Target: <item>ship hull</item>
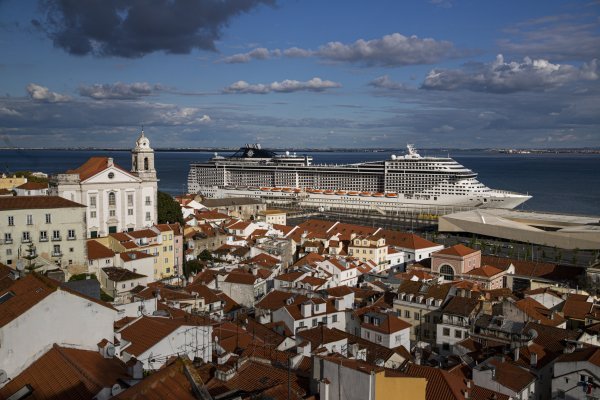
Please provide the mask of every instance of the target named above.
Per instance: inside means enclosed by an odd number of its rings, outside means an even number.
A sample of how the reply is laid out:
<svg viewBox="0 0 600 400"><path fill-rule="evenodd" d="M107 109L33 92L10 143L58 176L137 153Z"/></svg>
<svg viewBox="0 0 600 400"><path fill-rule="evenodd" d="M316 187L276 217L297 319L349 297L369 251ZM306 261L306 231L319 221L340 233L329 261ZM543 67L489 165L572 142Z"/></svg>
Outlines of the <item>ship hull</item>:
<svg viewBox="0 0 600 400"><path fill-rule="evenodd" d="M304 190L298 193L255 189L224 187L212 187L201 187L198 193L208 198L247 197L261 199L269 203L285 205L290 204L305 208L325 210L340 209L373 210L382 213L395 212L414 209L423 210L454 210L458 208L492 208L513 209L532 197L528 195L499 191L486 192L484 196L463 196L443 195L439 196L423 195L406 196L401 194L396 194L392 197L376 197L372 195L346 195L315 193L311 193Z"/></svg>

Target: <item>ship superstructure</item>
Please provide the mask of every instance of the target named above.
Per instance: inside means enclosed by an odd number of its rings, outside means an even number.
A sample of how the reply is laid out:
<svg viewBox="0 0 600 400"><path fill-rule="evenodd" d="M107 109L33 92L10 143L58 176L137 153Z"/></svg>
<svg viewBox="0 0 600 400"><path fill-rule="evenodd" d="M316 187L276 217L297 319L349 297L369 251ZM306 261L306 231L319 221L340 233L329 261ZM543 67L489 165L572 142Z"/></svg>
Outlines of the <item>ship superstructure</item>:
<svg viewBox="0 0 600 400"><path fill-rule="evenodd" d="M273 200L293 199L307 206L346 208L377 207L383 210L409 206L450 206L473 207L514 208L530 198L528 195L491 189L477 180L477 174L449 157L422 157L412 145L408 145L406 155L393 156L386 160L348 164L313 164L313 157L289 152L280 154L267 150L257 144L244 146L229 158L216 155L207 162L191 164L188 180L189 193L200 193L208 197L257 197Z"/></svg>

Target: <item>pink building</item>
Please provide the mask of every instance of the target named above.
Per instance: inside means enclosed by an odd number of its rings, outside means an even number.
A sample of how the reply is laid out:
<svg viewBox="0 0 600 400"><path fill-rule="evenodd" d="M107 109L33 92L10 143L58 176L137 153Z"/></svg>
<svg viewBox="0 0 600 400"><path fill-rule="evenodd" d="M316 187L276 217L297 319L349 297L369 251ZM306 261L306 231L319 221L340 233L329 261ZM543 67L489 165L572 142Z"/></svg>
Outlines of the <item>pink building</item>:
<svg viewBox="0 0 600 400"><path fill-rule="evenodd" d="M456 275L466 275L472 270L479 268L481 265L481 251L469 248L461 244L457 244L457 245L432 253L431 259L431 270L433 274L440 275L444 278L445 281L450 281L454 280Z"/></svg>

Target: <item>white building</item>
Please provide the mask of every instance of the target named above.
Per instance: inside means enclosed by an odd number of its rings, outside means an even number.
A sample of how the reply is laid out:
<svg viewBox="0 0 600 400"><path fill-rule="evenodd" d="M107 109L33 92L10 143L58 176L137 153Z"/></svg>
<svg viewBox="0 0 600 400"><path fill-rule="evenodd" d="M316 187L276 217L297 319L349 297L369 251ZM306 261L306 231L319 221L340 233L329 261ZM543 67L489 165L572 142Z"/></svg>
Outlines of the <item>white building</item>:
<svg viewBox="0 0 600 400"><path fill-rule="evenodd" d="M387 313L373 309L368 311L361 316L361 323L360 336L364 339L391 349L396 347L403 346L406 350L410 351L410 329L412 325L404 321L397 317L391 312Z"/></svg>
<svg viewBox="0 0 600 400"><path fill-rule="evenodd" d="M212 325L199 325L193 322L182 319L172 319L161 317L154 317L142 316L119 330L115 335L120 338L120 346L121 358L125 362L134 357L143 362L144 370L157 370L164 366L171 357L186 354L190 359L199 358L207 362L212 362Z"/></svg>
<svg viewBox="0 0 600 400"><path fill-rule="evenodd" d="M17 196L41 196L48 195L48 184L46 183L31 182L27 182L23 184L14 188L14 190Z"/></svg>
<svg viewBox="0 0 600 400"><path fill-rule="evenodd" d="M343 299L333 299L325 301L325 300L314 298L301 303L294 303L282 307L276 310L272 314L272 318L273 322L283 322L294 334L302 329L317 327L320 323L329 328L345 329L346 324L345 303Z"/></svg>
<svg viewBox="0 0 600 400"><path fill-rule="evenodd" d="M597 386L600 381L600 349L596 347L589 347L591 348L579 349L574 351L560 356L554 363L554 370L552 382L552 399L579 399L586 400L600 397L600 388Z"/></svg>
<svg viewBox="0 0 600 400"><path fill-rule="evenodd" d="M8 287L0 291L0 370L4 370L9 378L13 378L50 349L54 344L86 350L97 350L98 343L104 339L113 339L113 323L117 318L117 311L108 304L83 296L78 293L62 287L55 280L32 274L15 281Z"/></svg>
<svg viewBox="0 0 600 400"><path fill-rule="evenodd" d="M132 166L130 172L115 164L112 158L106 157L93 157L77 168L52 177L51 182L50 193L83 204L87 206L87 236L92 238L123 231L139 229L151 226L157 222L157 180L154 164L154 152L150 147L149 141L142 131L136 142L136 146L132 151Z"/></svg>
<svg viewBox="0 0 600 400"><path fill-rule="evenodd" d="M32 263L41 264L55 264L62 267L77 266L85 266L86 262L85 249L85 206L56 196L13 196L11 197L0 197L0 262L15 268L18 260L29 256L28 251L30 245L35 246L35 254L37 258L33 258ZM23 260L26 267L29 260Z"/></svg>

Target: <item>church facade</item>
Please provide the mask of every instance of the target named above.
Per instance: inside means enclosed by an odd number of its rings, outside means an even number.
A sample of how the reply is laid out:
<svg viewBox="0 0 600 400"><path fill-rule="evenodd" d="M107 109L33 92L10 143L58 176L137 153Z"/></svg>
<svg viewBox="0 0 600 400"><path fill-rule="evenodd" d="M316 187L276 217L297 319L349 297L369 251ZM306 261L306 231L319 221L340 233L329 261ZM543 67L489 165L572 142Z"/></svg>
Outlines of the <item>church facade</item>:
<svg viewBox="0 0 600 400"><path fill-rule="evenodd" d="M151 226L157 223L157 186L158 182L154 162L154 151L150 146L150 142L142 130L131 152L131 169L128 170L114 163L113 159L109 157L91 157L83 165L52 177L51 181L50 194L59 196L86 206L87 237L92 238L105 236L111 233L136 230Z"/></svg>

